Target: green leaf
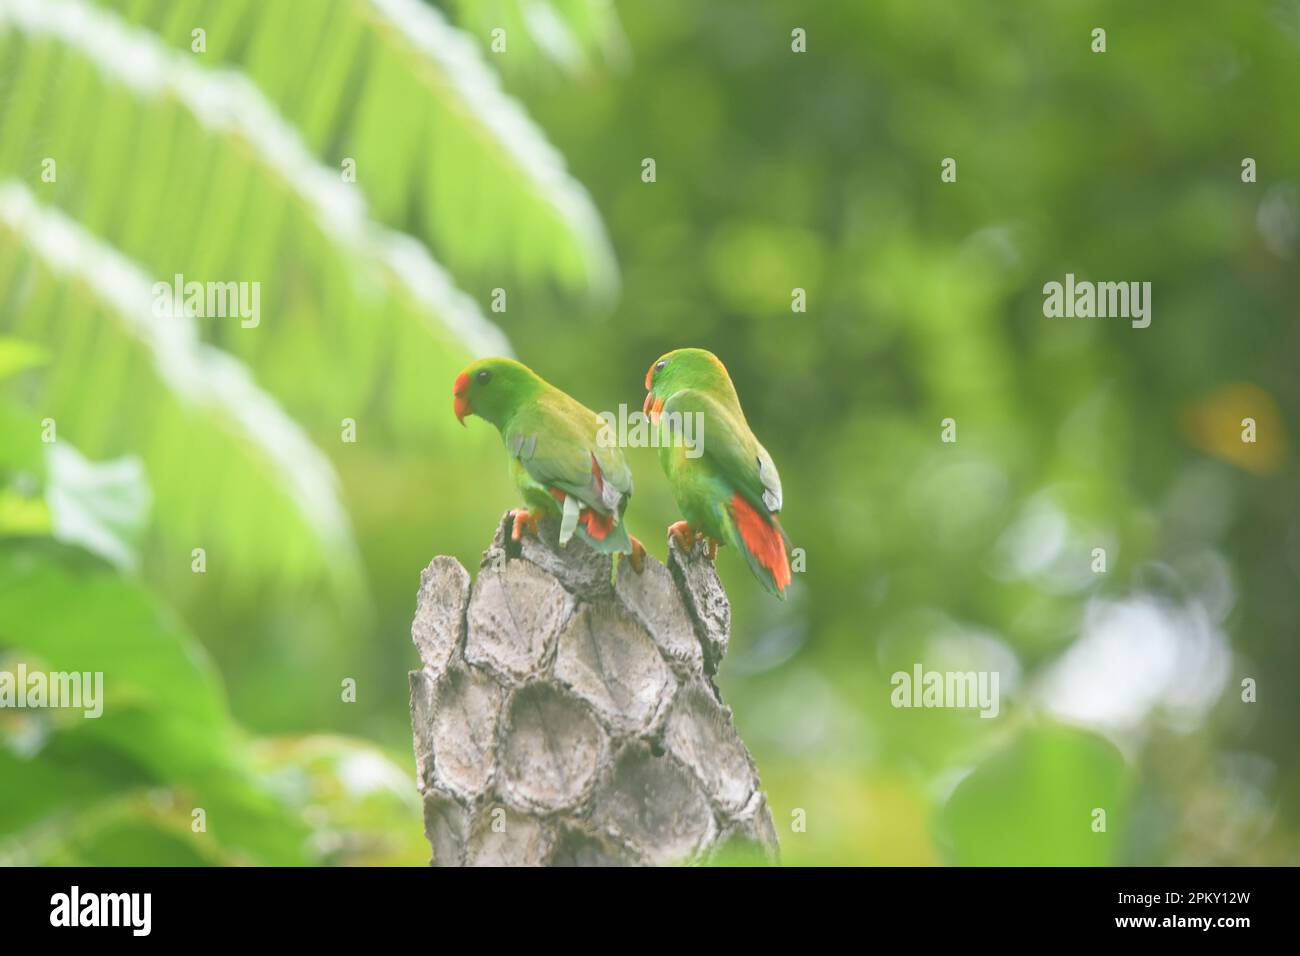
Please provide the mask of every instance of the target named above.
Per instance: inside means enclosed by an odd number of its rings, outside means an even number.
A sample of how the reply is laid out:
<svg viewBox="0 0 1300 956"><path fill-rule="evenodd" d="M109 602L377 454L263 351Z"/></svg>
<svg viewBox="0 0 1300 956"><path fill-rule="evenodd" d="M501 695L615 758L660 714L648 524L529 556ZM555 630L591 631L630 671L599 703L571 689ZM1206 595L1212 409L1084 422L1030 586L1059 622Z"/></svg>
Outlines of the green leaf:
<svg viewBox="0 0 1300 956"><path fill-rule="evenodd" d="M51 530L51 518L49 508L43 499L24 494L12 488L0 487L0 537L13 536L37 536L49 534Z"/></svg>
<svg viewBox="0 0 1300 956"><path fill-rule="evenodd" d="M256 283L260 291L260 322L246 329L238 316L193 322L200 338L238 356L300 422L337 432L342 417L384 413L405 424L415 392L387 374L390 363L410 356L424 364L423 382L454 374L471 354L511 354L508 340L417 241L371 220L359 185L343 181L336 156L318 163L303 140L311 131L296 129L272 102L239 70L204 68L243 26L276 41L274 61L283 72L303 48L296 33L288 41L274 30L282 17L263 18L266 7L234 1L217 11L201 6L212 47L203 57L189 53L191 19L167 20L183 53L108 13L71 0L0 7L0 89L47 89L42 111L28 109L29 96L0 101L0 171L25 180L46 155L59 156L61 179L39 195L138 266L146 281L169 286L175 281ZM122 354L69 348L59 356L69 375L92 374L109 390L131 371ZM19 296L23 266L18 257L0 258L0 322L31 307ZM28 318L31 337L53 342L54 312ZM362 167L362 180L393 181L386 154L378 164ZM312 70L285 73L309 98L316 91ZM335 44L350 31L332 28L327 42ZM456 233L468 243L474 234L461 224ZM359 35L374 27L369 20L352 27ZM450 434L440 417L434 431ZM334 101L326 103L331 119L338 110Z"/></svg>
<svg viewBox="0 0 1300 956"><path fill-rule="evenodd" d="M141 25L157 31L167 43L203 65L237 66L304 135L311 150L327 165L336 184L343 159L356 160L356 186L374 204L377 217L395 229L415 232L467 287L487 289L517 281L587 293L606 303L618 286L617 266L599 214L586 190L567 173L563 159L517 101L506 94L473 40L453 27L437 9L418 0L279 0L270 7L258 0L208 0L184 17L151 10L140 17ZM197 59L189 55L193 24L221 22L220 29L208 29L208 52ZM67 0L45 0L58 14ZM537 238L525 248L516 241L521 234ZM121 9L129 0L104 0Z"/></svg>
<svg viewBox="0 0 1300 956"><path fill-rule="evenodd" d="M627 42L612 0L453 0L456 21L490 51L494 29L505 29L508 55L494 58L502 70L529 79L547 77L546 65L572 76L588 73L598 64L621 67L628 58Z"/></svg>
<svg viewBox="0 0 1300 956"><path fill-rule="evenodd" d="M163 825L152 819L127 817L112 820L85 833L80 833L67 849L69 859L55 864L97 867L108 866L143 865L173 867L214 865L221 860L206 855L200 839L195 835Z"/></svg>
<svg viewBox="0 0 1300 956"><path fill-rule="evenodd" d="M349 589L357 579L355 551L346 514L338 500L334 470L299 427L256 383L240 361L199 341L193 318L156 315L149 282L138 268L55 211L40 206L23 186L0 184L0 257L23 255L29 299L9 318L27 332L74 344L43 379L42 408L60 430L95 458L136 452L144 462L156 495L158 528L185 563L193 546L206 547L261 580L327 578ZM238 505L222 511L221 504L236 484L246 489ZM35 435L40 423L34 417L24 425L9 424Z"/></svg>
<svg viewBox="0 0 1300 956"><path fill-rule="evenodd" d="M1024 730L1009 747L989 757L958 785L942 811L942 826L954 864L988 866L1097 866L1117 863L1129 807L1130 773L1120 752L1104 738L1080 729L1050 724ZM1104 812L1104 833L1097 830L1103 818L1097 811Z"/></svg>
<svg viewBox="0 0 1300 956"><path fill-rule="evenodd" d="M51 532L58 540L79 545L124 569L134 568L138 562L137 548L148 522L151 497L143 466L139 459L131 457L100 463L90 462L65 440L48 446L46 499L51 517Z"/></svg>
<svg viewBox="0 0 1300 956"><path fill-rule="evenodd" d="M36 344L15 338L0 336L0 382L13 375L26 369L43 364L49 359L45 350Z"/></svg>
<svg viewBox="0 0 1300 956"><path fill-rule="evenodd" d="M240 730L231 721L215 671L199 645L138 586L78 552L37 542L0 550L0 642L8 672L78 673L87 687L100 689L78 707L7 712L0 736L0 768L6 780L22 780L22 787L0 787L0 837L23 843L23 829L81 811L113 794L128 794L146 787L167 789L188 818L192 807L204 809L215 856L267 863L296 863L306 860L305 831L250 766Z"/></svg>
<svg viewBox="0 0 1300 956"><path fill-rule="evenodd" d="M0 393L0 538L11 536L41 536L49 534L51 522L49 507L43 496L44 454L46 447L41 440L41 425L26 411Z"/></svg>
<svg viewBox="0 0 1300 956"><path fill-rule="evenodd" d="M426 865L429 854L422 830L422 807L411 767L400 767L380 750L363 741L332 735L314 735L259 741L256 747L258 764L288 804L298 809L312 827L311 845L325 863L336 865Z"/></svg>

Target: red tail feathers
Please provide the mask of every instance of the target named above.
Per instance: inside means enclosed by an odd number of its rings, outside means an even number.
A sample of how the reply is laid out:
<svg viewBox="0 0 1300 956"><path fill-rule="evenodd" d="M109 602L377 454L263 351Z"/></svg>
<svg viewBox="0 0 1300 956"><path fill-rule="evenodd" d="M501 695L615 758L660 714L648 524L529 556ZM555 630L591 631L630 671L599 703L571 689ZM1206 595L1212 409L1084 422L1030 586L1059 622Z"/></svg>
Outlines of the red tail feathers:
<svg viewBox="0 0 1300 956"><path fill-rule="evenodd" d="M731 513L741 539L759 565L769 572L778 591L783 591L791 582L791 571L783 537L774 517L770 521L755 510L740 494L736 492L731 501Z"/></svg>

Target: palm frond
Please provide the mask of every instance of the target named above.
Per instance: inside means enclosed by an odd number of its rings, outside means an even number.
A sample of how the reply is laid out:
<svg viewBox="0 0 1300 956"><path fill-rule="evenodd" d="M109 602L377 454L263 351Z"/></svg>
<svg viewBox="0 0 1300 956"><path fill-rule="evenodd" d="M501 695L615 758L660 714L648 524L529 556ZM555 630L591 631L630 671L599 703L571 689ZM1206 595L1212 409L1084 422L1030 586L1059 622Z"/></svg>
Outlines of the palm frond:
<svg viewBox="0 0 1300 956"><path fill-rule="evenodd" d="M510 354L510 344L419 243L371 221L360 192L314 160L299 136L245 77L232 69L209 70L111 14L80 2L15 0L0 9L0 85L54 93L43 105L41 92L0 99L0 171L21 177L41 168L44 156L58 160L58 182L42 185L45 196L159 280L239 280L259 283L265 322L255 330L239 329L235 323L205 323L205 339L239 355L296 416L318 428L337 427L340 419L382 408L405 422L430 377L439 380L454 372L468 354ZM305 379L296 371L308 357L317 374Z"/></svg>
<svg viewBox="0 0 1300 956"><path fill-rule="evenodd" d="M269 10L262 0L202 0L163 7L124 0L98 0L122 10L201 66L236 65L301 132L310 150L332 167L349 158L356 162L357 182L384 223L425 240L462 286L486 300L491 288L521 283L589 294L596 302L607 303L618 287L617 266L599 214L585 189L567 173L564 160L516 100L505 93L474 41L455 28L438 10L416 0L278 0ZM191 55L192 30L206 29L206 53Z"/></svg>
<svg viewBox="0 0 1300 956"><path fill-rule="evenodd" d="M40 205L23 183L0 182L0 260L13 264L14 273L0 289L0 325L59 350L60 359L45 377L40 413L97 458L135 450L145 461L156 496L156 520L178 563L189 563L192 547L205 547L212 562L232 561L269 579L330 577L344 582L356 580L356 557L348 519L338 500L334 469L301 429L256 383L241 361L201 341L195 321L183 313L160 317L154 313L152 283L139 268L56 210ZM255 489L225 508L221 500L238 484Z"/></svg>
<svg viewBox="0 0 1300 956"><path fill-rule="evenodd" d="M545 67L571 75L586 73L600 66L622 67L628 59L628 44L612 0L451 0L456 22L490 49L494 30L505 30L507 54L496 59L505 74L527 77L545 76Z"/></svg>

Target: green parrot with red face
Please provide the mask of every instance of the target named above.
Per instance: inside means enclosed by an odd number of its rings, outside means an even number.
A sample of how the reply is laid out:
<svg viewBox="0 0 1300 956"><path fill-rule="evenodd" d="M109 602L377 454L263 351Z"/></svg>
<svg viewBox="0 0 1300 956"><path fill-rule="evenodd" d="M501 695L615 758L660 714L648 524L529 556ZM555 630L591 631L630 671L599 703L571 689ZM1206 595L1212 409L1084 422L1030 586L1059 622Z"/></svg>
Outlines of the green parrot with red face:
<svg viewBox="0 0 1300 956"><path fill-rule="evenodd" d="M648 391L643 409L658 429L659 458L684 521L675 522L667 531L687 549L701 536L708 542L708 557L713 558L720 542L733 546L742 554L754 575L768 591L782 598L790 582L789 541L777 517L783 502L781 482L773 460L750 430L728 372L716 355L702 349L684 348L663 355L648 369L645 384Z"/></svg>
<svg viewBox="0 0 1300 956"><path fill-rule="evenodd" d="M454 413L463 426L465 417L475 414L498 428L510 456L510 473L527 506L513 510L512 539L519 541L523 532L538 533L538 522L547 512L560 518L559 544L564 547L575 534L599 552L628 554L635 571L640 572L645 548L627 532L622 520L633 490L632 475L622 453L613 443L598 440L605 423L598 415L515 360L494 356L474 362L459 373L453 385Z"/></svg>

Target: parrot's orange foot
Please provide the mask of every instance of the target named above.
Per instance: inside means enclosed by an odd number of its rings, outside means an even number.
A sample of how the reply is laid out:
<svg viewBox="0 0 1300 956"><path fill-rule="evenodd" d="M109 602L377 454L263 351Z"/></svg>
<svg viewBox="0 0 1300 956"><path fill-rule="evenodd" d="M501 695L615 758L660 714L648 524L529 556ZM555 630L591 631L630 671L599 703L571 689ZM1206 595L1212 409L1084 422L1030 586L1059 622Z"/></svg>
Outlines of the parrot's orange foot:
<svg viewBox="0 0 1300 956"><path fill-rule="evenodd" d="M511 537L513 541L517 542L521 540L522 533L526 529L535 536L539 533L539 521L542 516L542 511L529 511L526 507L512 510L513 523Z"/></svg>
<svg viewBox="0 0 1300 956"><path fill-rule="evenodd" d="M715 561L719 545L717 540L707 536L701 535L707 543L707 556L710 561Z"/></svg>
<svg viewBox="0 0 1300 956"><path fill-rule="evenodd" d="M634 571L638 574L642 573L644 566L644 559L646 554L646 550L639 540L633 536L629 535L632 550L628 557Z"/></svg>
<svg viewBox="0 0 1300 956"><path fill-rule="evenodd" d="M668 527L667 532L670 539L675 539L682 550L688 554L693 545L696 533L686 521L678 521Z"/></svg>

